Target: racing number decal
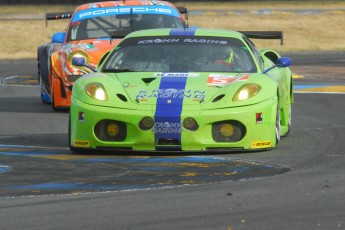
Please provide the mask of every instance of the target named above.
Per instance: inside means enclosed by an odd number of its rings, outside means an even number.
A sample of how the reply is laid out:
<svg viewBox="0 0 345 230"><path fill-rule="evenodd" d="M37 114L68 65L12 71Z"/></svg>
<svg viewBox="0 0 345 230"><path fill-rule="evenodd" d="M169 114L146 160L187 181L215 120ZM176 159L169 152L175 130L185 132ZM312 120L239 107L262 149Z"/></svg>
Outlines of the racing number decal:
<svg viewBox="0 0 345 230"><path fill-rule="evenodd" d="M208 82L206 83L213 85L224 85L232 82L233 80L233 78L227 77L215 77L211 76L208 78Z"/></svg>
<svg viewBox="0 0 345 230"><path fill-rule="evenodd" d="M248 76L247 74L245 75L236 76L232 75L212 74L211 73L208 77L208 79L207 83L210 85L220 85L220 86L224 85L229 84L236 81L243 81L248 80Z"/></svg>

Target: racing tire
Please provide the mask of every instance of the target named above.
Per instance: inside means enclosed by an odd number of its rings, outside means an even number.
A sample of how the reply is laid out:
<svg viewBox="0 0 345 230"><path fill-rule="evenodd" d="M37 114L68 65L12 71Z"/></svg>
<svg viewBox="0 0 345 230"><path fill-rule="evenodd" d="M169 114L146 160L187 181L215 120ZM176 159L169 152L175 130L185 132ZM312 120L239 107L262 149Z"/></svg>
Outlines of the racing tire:
<svg viewBox="0 0 345 230"><path fill-rule="evenodd" d="M69 112L69 116L68 131L68 138L69 148L72 152L76 153L80 153L82 149L74 147L71 144L71 116Z"/></svg>
<svg viewBox="0 0 345 230"><path fill-rule="evenodd" d="M282 136L284 137L288 136L290 132L291 128L292 119L292 115L291 104L290 105L289 111L288 124L288 131Z"/></svg>
<svg viewBox="0 0 345 230"><path fill-rule="evenodd" d="M55 96L54 90L53 88L52 94L51 98L52 96L52 107L54 111L58 111L60 110L56 107L54 98Z"/></svg>
<svg viewBox="0 0 345 230"><path fill-rule="evenodd" d="M55 96L54 83L54 79L52 82L52 89L51 102L53 110L57 112L65 110L64 109L64 108L56 106L55 100Z"/></svg>
<svg viewBox="0 0 345 230"><path fill-rule="evenodd" d="M280 121L281 123L280 118L281 120L280 112L279 101L277 101L276 117L275 124L275 133L276 145L275 143L276 147L280 141Z"/></svg>
<svg viewBox="0 0 345 230"><path fill-rule="evenodd" d="M46 52L44 52L44 49L39 49L38 54L37 62L38 74L38 81L40 85L41 101L45 104L51 104L51 101L48 94L41 88L45 87L44 82L48 83L48 76L49 74L47 56ZM45 90L48 91L48 90L49 89Z"/></svg>

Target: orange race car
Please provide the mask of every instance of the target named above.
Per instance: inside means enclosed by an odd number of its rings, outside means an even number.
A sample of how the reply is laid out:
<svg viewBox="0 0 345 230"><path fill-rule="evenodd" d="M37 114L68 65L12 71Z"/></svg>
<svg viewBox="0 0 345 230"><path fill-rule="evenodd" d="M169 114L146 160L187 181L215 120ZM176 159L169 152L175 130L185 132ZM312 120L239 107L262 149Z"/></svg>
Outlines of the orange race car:
<svg viewBox="0 0 345 230"><path fill-rule="evenodd" d="M66 32L58 32L53 35L52 42L43 45L37 48L38 71L38 75L41 91L41 98L43 103L51 103L55 111L57 110L70 107L70 100L73 84L79 77L91 71L90 68L77 67L72 64L72 58L77 56L84 57L87 65L92 68L96 68L99 62L106 52L112 49L127 33L138 30L157 28L183 28L187 27L187 22L182 15L187 13L186 8L182 7L177 8L172 4L166 1L130 0L125 0L121 1L110 1L90 3L78 6L73 13L46 13L46 20L66 19L70 19Z"/></svg>

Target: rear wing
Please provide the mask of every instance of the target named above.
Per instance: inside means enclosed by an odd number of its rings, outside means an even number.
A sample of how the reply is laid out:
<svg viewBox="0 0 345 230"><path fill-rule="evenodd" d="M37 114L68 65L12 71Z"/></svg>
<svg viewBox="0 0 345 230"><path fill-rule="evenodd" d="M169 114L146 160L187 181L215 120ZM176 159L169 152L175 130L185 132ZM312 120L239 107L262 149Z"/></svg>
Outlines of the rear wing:
<svg viewBox="0 0 345 230"><path fill-rule="evenodd" d="M184 19L186 23L187 28L188 26L188 11L186 7L184 6L179 6L177 7L176 7L180 14L184 15Z"/></svg>
<svg viewBox="0 0 345 230"><path fill-rule="evenodd" d="M283 45L283 32L281 31L237 31L245 35L246 37L256 39L280 39L281 41L281 45Z"/></svg>
<svg viewBox="0 0 345 230"><path fill-rule="evenodd" d="M186 7L182 6L183 7L176 7L178 11L182 14L187 14L188 12Z"/></svg>
<svg viewBox="0 0 345 230"><path fill-rule="evenodd" d="M47 25L48 20L52 20L67 19L72 17L73 12L58 12L56 13L46 13L46 18L45 16L46 22L46 27Z"/></svg>

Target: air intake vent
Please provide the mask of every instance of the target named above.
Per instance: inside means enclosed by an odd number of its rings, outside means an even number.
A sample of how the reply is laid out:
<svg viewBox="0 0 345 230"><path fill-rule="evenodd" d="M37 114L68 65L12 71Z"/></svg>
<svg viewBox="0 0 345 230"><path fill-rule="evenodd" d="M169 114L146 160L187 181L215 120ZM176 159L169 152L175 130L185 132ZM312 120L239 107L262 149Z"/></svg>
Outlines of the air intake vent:
<svg viewBox="0 0 345 230"><path fill-rule="evenodd" d="M148 85L157 78L142 78L142 81L147 85Z"/></svg>
<svg viewBox="0 0 345 230"><path fill-rule="evenodd" d="M178 139L166 138L160 138L159 140L158 138L157 145L158 146L179 146L180 144L180 143Z"/></svg>
<svg viewBox="0 0 345 230"><path fill-rule="evenodd" d="M125 102L127 102L128 101L126 97L124 95L120 94L116 94L119 99Z"/></svg>
<svg viewBox="0 0 345 230"><path fill-rule="evenodd" d="M181 144L179 140L177 139L164 138L160 138L157 142L156 149L158 151L181 151Z"/></svg>
<svg viewBox="0 0 345 230"><path fill-rule="evenodd" d="M218 95L217 97L212 100L213 103L218 101L222 99L225 95L226 94L220 94L222 95Z"/></svg>

